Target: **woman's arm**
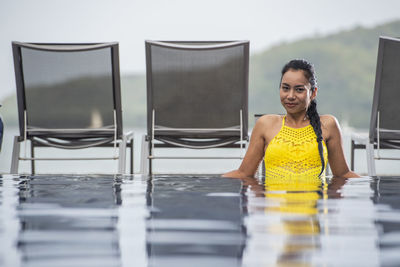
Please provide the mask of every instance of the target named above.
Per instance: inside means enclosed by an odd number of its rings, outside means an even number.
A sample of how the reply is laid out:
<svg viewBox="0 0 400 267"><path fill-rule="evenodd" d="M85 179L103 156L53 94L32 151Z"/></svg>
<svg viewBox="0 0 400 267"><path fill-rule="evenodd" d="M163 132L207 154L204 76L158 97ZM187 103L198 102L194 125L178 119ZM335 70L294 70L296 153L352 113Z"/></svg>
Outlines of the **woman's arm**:
<svg viewBox="0 0 400 267"><path fill-rule="evenodd" d="M223 174L224 177L239 178L254 177L257 169L264 155L265 141L264 133L268 127L267 122L268 119L261 117L257 122L252 132L248 149L242 162L239 169Z"/></svg>
<svg viewBox="0 0 400 267"><path fill-rule="evenodd" d="M328 154L328 158L331 169L334 176L345 178L351 178L360 177L359 175L351 171L348 166L346 162L343 150L342 141L342 136L339 124L335 117L329 115L325 115L323 125L328 131L329 137L327 141Z"/></svg>

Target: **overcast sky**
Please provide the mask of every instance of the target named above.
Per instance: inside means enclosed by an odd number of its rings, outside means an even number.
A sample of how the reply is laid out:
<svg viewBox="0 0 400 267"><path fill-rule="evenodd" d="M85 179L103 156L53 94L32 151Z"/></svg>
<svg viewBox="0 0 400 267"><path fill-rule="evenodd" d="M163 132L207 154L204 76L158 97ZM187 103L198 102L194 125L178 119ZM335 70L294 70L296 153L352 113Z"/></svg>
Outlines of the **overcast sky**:
<svg viewBox="0 0 400 267"><path fill-rule="evenodd" d="M328 34L360 25L369 27L400 18L400 0L303 0L299 1L285 0L197 0L39 0L0 0L0 99L15 91L15 86L11 47L11 40L33 42L91 42L118 41L120 45L120 63L122 73L137 72L145 72L144 39L171 40L236 40L243 39L250 40L252 54L282 41L290 41L317 34Z"/></svg>

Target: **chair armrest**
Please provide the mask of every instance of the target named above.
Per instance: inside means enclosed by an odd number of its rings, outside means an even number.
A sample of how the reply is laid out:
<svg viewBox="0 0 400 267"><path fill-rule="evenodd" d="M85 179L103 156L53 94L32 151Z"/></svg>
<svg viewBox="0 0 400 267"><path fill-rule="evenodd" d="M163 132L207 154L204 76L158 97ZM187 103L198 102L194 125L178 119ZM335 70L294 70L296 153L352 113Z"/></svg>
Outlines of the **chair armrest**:
<svg viewBox="0 0 400 267"><path fill-rule="evenodd" d="M368 132L363 132L361 133L352 133L351 136L351 141L355 141L353 142L360 144L364 144L364 145L368 143L369 141L369 136Z"/></svg>
<svg viewBox="0 0 400 267"><path fill-rule="evenodd" d="M123 135L126 139L127 140L132 140L134 137L134 132L132 131L130 131L126 133L123 133Z"/></svg>

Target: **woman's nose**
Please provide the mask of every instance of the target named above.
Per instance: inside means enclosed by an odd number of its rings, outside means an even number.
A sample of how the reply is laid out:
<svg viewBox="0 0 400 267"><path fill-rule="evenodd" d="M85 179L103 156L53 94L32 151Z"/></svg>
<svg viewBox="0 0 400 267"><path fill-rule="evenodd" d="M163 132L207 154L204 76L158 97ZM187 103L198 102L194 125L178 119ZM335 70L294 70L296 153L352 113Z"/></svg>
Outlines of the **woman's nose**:
<svg viewBox="0 0 400 267"><path fill-rule="evenodd" d="M294 90L290 90L288 93L287 97L289 98L287 99L294 99L295 97Z"/></svg>

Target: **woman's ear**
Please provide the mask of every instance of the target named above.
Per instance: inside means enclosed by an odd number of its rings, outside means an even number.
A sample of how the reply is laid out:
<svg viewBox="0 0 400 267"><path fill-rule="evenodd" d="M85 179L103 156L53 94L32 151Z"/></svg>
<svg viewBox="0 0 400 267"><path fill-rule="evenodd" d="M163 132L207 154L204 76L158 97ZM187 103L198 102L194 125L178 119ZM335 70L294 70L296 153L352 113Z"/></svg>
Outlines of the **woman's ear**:
<svg viewBox="0 0 400 267"><path fill-rule="evenodd" d="M315 99L317 95L318 89L319 88L315 87L311 95L311 100L314 100Z"/></svg>

